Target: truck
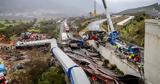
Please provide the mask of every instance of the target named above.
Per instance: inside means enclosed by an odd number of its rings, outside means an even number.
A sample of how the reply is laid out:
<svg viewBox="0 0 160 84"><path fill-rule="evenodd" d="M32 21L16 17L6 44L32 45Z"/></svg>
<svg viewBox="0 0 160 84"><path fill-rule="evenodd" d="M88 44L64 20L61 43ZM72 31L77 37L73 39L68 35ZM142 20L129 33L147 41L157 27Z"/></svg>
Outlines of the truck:
<svg viewBox="0 0 160 84"><path fill-rule="evenodd" d="M62 33L61 38L61 44L66 45L68 41L69 37L68 37L67 33Z"/></svg>
<svg viewBox="0 0 160 84"><path fill-rule="evenodd" d="M84 46L84 41L75 39L73 41L72 39L69 43L69 46L71 49L80 48Z"/></svg>
<svg viewBox="0 0 160 84"><path fill-rule="evenodd" d="M6 68L4 64L0 64L0 73L3 73L5 76L7 73L7 72Z"/></svg>
<svg viewBox="0 0 160 84"><path fill-rule="evenodd" d="M64 28L66 32L70 32L68 31L70 30L68 25L67 23L67 20L65 20L64 24Z"/></svg>

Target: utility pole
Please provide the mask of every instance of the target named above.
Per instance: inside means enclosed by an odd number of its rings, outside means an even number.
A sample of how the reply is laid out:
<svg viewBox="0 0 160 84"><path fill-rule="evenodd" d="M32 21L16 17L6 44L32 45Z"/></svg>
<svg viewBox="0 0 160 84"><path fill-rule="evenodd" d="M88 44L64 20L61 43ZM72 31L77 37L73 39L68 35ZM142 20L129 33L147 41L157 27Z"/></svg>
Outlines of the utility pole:
<svg viewBox="0 0 160 84"><path fill-rule="evenodd" d="M98 15L97 14L96 7L97 9L96 0L94 0L94 16Z"/></svg>

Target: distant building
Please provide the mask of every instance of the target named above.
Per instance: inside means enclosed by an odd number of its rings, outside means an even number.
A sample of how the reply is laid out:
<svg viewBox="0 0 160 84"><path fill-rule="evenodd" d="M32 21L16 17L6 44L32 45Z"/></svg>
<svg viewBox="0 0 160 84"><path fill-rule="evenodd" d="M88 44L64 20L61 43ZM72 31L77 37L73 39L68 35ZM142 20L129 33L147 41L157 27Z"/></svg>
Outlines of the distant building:
<svg viewBox="0 0 160 84"><path fill-rule="evenodd" d="M160 12L154 8L150 14L148 15L150 15L152 19L160 19Z"/></svg>
<svg viewBox="0 0 160 84"><path fill-rule="evenodd" d="M160 12L158 12L158 19L160 19Z"/></svg>

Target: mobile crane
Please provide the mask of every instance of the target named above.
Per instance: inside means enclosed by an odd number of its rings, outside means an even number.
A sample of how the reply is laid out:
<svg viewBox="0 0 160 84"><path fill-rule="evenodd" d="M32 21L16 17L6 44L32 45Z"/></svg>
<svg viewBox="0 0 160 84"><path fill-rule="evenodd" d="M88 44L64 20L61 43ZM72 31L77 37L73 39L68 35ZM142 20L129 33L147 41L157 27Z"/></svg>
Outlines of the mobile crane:
<svg viewBox="0 0 160 84"><path fill-rule="evenodd" d="M112 45L118 46L118 48L122 48L121 49L126 51L130 54L136 55L140 54L140 48L139 48L136 46L132 45L128 46L124 45L122 41L121 41L119 36L119 32L115 30L115 29L112 22L110 13L109 12L107 5L107 0L102 0L104 7L106 14L105 12L106 15L108 26L109 24L108 29L109 32L108 35L109 33L107 41Z"/></svg>

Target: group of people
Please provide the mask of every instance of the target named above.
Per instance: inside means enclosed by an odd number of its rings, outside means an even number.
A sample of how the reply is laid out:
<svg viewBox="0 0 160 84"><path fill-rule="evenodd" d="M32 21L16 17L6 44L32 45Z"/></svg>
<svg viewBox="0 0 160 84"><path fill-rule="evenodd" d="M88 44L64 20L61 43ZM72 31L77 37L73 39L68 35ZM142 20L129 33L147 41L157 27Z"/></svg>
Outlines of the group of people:
<svg viewBox="0 0 160 84"><path fill-rule="evenodd" d="M139 71L141 71L142 74L143 70L143 57L142 53L139 48L133 48L131 53L131 49L130 51L127 49L120 47L117 45L115 45L116 51L120 51L125 59L127 59L127 61L134 64L138 67Z"/></svg>
<svg viewBox="0 0 160 84"><path fill-rule="evenodd" d="M89 40L93 40L97 43L100 44L98 43L106 42L106 38L105 40L106 35L105 32L88 32L87 34L83 35L83 37L84 41Z"/></svg>
<svg viewBox="0 0 160 84"><path fill-rule="evenodd" d="M28 41L26 40L30 41L41 40L43 40L47 38L47 36L43 34L39 34L27 32L23 33L21 33L21 39L19 40L24 41Z"/></svg>
<svg viewBox="0 0 160 84"><path fill-rule="evenodd" d="M141 62L141 58L140 55L137 55L131 54L127 57L128 61L135 63L140 63Z"/></svg>

